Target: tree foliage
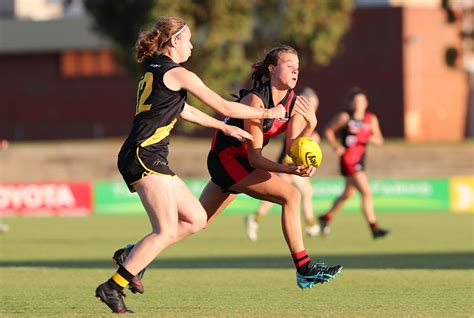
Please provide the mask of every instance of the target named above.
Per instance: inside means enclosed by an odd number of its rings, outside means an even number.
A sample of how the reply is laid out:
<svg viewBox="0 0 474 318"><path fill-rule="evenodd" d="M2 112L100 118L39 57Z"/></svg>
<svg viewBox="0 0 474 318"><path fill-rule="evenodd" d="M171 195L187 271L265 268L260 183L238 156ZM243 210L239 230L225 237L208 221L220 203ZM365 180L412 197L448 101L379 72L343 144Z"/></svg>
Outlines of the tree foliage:
<svg viewBox="0 0 474 318"><path fill-rule="evenodd" d="M178 16L184 19L192 30L193 54L186 66L197 73L208 86L224 96L237 91L239 87L248 77L251 71L250 65L263 57L265 50L279 43L290 44L298 50L303 65L311 59L318 65L326 65L337 52L341 37L349 26L353 0L135 0L86 0L85 5L95 21L95 28L112 40L117 58L132 74L139 75L133 47L139 32L151 26L159 16Z"/></svg>

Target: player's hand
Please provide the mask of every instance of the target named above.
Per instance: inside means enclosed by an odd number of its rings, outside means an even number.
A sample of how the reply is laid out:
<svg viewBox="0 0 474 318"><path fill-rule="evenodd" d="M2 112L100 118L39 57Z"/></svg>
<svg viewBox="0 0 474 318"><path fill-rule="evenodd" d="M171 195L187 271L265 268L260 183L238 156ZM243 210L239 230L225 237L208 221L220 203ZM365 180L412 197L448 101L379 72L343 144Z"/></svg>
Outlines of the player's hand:
<svg viewBox="0 0 474 318"><path fill-rule="evenodd" d="M310 167L306 167L302 170L303 174L300 176L305 177L310 177L314 175L316 171L317 168L313 166L308 166Z"/></svg>
<svg viewBox="0 0 474 318"><path fill-rule="evenodd" d="M226 124L222 130L223 133L229 136L233 137L242 142L246 140L253 140L253 138L251 134L250 134L246 131L238 127L232 125L228 125Z"/></svg>
<svg viewBox="0 0 474 318"><path fill-rule="evenodd" d="M316 167L311 166L307 167L305 167L302 165L290 165L286 167L288 168L288 174L292 174L297 175L303 177L310 177L314 175L316 171Z"/></svg>
<svg viewBox="0 0 474 318"><path fill-rule="evenodd" d="M281 104L278 105L278 106L271 108L270 107L271 114L271 118L282 119L286 118L286 116L287 116L285 107Z"/></svg>
<svg viewBox="0 0 474 318"><path fill-rule="evenodd" d="M337 145L339 146L336 146L335 150L337 154L337 155L342 156L345 152L345 148L341 145Z"/></svg>

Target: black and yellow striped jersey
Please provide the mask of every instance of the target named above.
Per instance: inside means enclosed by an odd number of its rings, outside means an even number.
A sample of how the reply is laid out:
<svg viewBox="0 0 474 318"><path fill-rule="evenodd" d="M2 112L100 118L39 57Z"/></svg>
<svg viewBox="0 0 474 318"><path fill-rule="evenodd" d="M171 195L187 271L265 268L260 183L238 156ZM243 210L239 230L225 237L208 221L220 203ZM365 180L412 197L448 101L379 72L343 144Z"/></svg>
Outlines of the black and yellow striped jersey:
<svg viewBox="0 0 474 318"><path fill-rule="evenodd" d="M153 152L157 151L161 152L166 151L169 143L169 135L175 124L178 116L182 111L184 107L187 94L187 90L173 91L167 88L163 81L164 74L168 71L176 67L182 67L166 55L158 55L148 60L145 66L144 73L138 85L136 104L136 110L133 125L128 137L122 146L122 150L126 149L135 148L139 146Z"/></svg>

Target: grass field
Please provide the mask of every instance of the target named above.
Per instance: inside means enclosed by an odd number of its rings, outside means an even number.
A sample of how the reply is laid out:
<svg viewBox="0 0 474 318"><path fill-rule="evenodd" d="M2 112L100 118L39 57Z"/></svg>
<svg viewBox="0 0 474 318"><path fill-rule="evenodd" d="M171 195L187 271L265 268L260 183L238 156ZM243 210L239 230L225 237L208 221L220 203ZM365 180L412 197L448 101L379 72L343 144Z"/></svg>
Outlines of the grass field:
<svg viewBox="0 0 474 318"><path fill-rule="evenodd" d="M379 221L393 230L392 236L379 241L372 240L361 216L353 214L342 215L335 221L329 238L306 238L306 247L313 259L321 259L330 264L341 263L345 268L336 280L301 292L295 284L295 272L281 233L278 215L271 215L262 223L259 243L250 243L245 239L242 216L220 216L208 229L166 250L152 265L144 277L145 295L133 295L127 292L126 304L136 312L135 317L310 317L474 317L474 266L473 215L433 214L379 214ZM94 288L116 270L110 259L112 252L126 243L138 240L148 229L147 217L94 217L87 218L15 218L2 220L10 225L10 232L1 235L0 317L99 317L110 316L110 310L94 297Z"/></svg>

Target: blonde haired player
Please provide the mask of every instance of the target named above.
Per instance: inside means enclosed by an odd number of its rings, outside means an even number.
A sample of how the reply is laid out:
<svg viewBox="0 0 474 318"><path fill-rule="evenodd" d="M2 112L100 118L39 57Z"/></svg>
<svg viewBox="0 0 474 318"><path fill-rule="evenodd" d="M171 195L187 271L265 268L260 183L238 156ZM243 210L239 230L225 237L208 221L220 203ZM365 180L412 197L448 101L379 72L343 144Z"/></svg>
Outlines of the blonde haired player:
<svg viewBox="0 0 474 318"><path fill-rule="evenodd" d="M177 17L161 17L151 29L141 34L136 45L138 62L142 63L145 72L138 86L136 112L130 133L123 145L118 156L118 168L131 192L137 192L148 215L152 229L132 248L122 250L128 254L121 258L117 272L108 280L96 287L96 294L114 313L123 313L130 312L123 300L125 286L138 281L136 276L165 249L180 240L203 229L206 224L206 211L181 179L170 169L167 158L168 154L169 136L178 118L183 119L207 127L215 128L234 139L242 141L253 138L250 134L237 127L226 124L208 115L186 103L187 92L191 93L212 109L224 115L240 118L285 118L285 108L280 105L272 109L253 108L236 102L227 101L206 86L197 75L181 66L192 55L191 30L182 19Z"/></svg>
<svg viewBox="0 0 474 318"><path fill-rule="evenodd" d="M298 189L301 194L302 207L304 219L306 225L304 231L309 236L315 236L319 234L320 228L315 219L313 212L313 206L312 201L313 189L309 178L291 174L280 173L279 176L284 180L292 184ZM258 239L259 224L269 211L274 204L272 201L262 201L261 202L254 214L248 215L245 219L245 227L247 236L251 242L256 242ZM313 89L305 87L300 95L305 97L316 112L319 106L319 100L317 95ZM282 149L277 162L289 165L293 163L291 159L286 152L286 144L284 139L283 142ZM315 130L311 136L312 139L318 143L320 142L320 136Z"/></svg>

